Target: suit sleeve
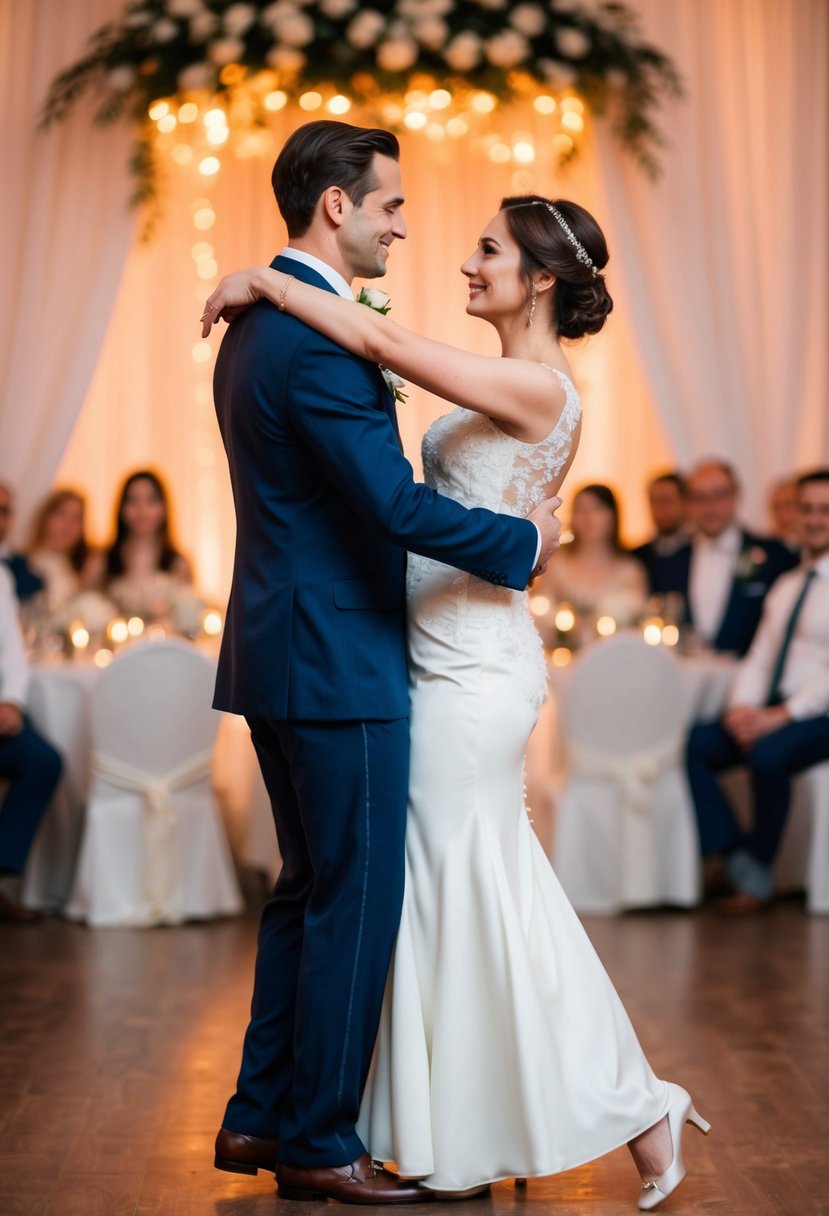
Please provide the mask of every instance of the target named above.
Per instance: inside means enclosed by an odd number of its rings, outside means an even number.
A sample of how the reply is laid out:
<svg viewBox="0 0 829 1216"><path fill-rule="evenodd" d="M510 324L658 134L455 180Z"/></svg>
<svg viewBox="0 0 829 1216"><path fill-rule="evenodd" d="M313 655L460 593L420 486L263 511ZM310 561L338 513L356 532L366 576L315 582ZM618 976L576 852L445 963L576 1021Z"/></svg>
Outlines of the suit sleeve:
<svg viewBox="0 0 829 1216"><path fill-rule="evenodd" d="M378 402L377 369L312 332L294 352L289 375L288 407L292 421L338 490L358 515L400 546L459 568L494 583L522 591L530 578L539 542L538 530L532 522L478 508L468 509L414 481L412 468L400 450L391 418Z"/></svg>

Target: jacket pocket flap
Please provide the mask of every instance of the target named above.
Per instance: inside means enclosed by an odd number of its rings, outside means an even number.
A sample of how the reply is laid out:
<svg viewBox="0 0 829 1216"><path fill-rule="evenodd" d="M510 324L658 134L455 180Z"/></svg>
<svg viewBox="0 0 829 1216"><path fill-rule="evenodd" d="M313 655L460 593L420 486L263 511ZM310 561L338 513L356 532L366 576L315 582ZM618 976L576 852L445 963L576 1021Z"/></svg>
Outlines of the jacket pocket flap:
<svg viewBox="0 0 829 1216"><path fill-rule="evenodd" d="M404 600L404 589L402 583L383 577L354 579L332 579L332 590L334 603L337 608L347 610L375 610L388 611L402 607Z"/></svg>

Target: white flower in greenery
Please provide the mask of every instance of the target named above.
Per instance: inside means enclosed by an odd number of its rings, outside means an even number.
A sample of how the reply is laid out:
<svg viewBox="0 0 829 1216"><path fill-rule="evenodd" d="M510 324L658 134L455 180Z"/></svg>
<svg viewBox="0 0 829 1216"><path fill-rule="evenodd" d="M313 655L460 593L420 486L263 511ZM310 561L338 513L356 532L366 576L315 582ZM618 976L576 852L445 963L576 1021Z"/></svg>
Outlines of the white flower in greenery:
<svg viewBox="0 0 829 1216"><path fill-rule="evenodd" d="M180 28L177 22L166 18L161 18L153 24L150 33L152 39L157 43L166 43L171 41L178 35Z"/></svg>
<svg viewBox="0 0 829 1216"><path fill-rule="evenodd" d="M390 298L388 294L380 289L374 288L361 287L357 297L357 302L367 306L380 313L385 316L389 312L391 307Z"/></svg>
<svg viewBox="0 0 829 1216"><path fill-rule="evenodd" d="M212 42L208 48L208 54L211 62L220 67L230 63L238 62L244 54L245 44L240 38L222 38Z"/></svg>
<svg viewBox="0 0 829 1216"><path fill-rule="evenodd" d="M582 30L570 27L557 29L556 34L556 41L559 51L569 59L580 59L589 53L592 44L589 38Z"/></svg>
<svg viewBox="0 0 829 1216"><path fill-rule="evenodd" d="M307 59L304 53L296 47L278 46L270 50L266 55L266 61L270 67L282 72L293 73L301 71L305 66Z"/></svg>
<svg viewBox="0 0 829 1216"><path fill-rule="evenodd" d="M314 22L308 14L296 9L294 12L280 18L274 27L274 31L280 42L289 47L304 47L313 41L315 34Z"/></svg>
<svg viewBox="0 0 829 1216"><path fill-rule="evenodd" d="M547 26L547 17L540 5L533 3L521 3L509 12L509 21L519 32L530 38L538 36Z"/></svg>
<svg viewBox="0 0 829 1216"><path fill-rule="evenodd" d="M382 70L390 72L399 72L408 69L416 60L418 56L418 47L416 42L408 37L395 37L382 42L377 50L377 59L378 65Z"/></svg>
<svg viewBox="0 0 829 1216"><path fill-rule="evenodd" d="M210 87L215 83L216 73L213 66L204 62L198 62L189 65L178 73L177 80L179 89L183 92L194 91Z"/></svg>
<svg viewBox="0 0 829 1216"><path fill-rule="evenodd" d="M376 44L386 25L386 19L379 11L372 9L365 9L357 14L347 27L346 36L350 45L357 49L368 49Z"/></svg>
<svg viewBox="0 0 829 1216"><path fill-rule="evenodd" d="M464 31L456 36L444 50L444 57L449 67L458 72L465 72L473 69L479 64L483 53L483 46L481 38L475 33L471 31Z"/></svg>
<svg viewBox="0 0 829 1216"><path fill-rule="evenodd" d="M485 46L487 59L492 66L509 69L516 66L526 58L529 52L529 46L524 36L515 30L503 30L486 41Z"/></svg>
<svg viewBox="0 0 829 1216"><path fill-rule="evenodd" d="M321 12L326 16L332 19L337 20L349 15L357 6L357 0L321 0L320 7Z"/></svg>
<svg viewBox="0 0 829 1216"><path fill-rule="evenodd" d="M218 18L215 14L207 12L200 12L190 18L189 26L190 38L193 43L204 43L212 36L218 25Z"/></svg>
<svg viewBox="0 0 829 1216"><path fill-rule="evenodd" d="M417 21L413 28L414 35L421 44L431 50L438 50L445 45L450 33L450 29L446 22L439 17L429 17Z"/></svg>
<svg viewBox="0 0 829 1216"><path fill-rule="evenodd" d="M131 64L122 64L110 70L107 74L107 83L112 91L118 93L123 93L128 91L132 87L137 75L136 69Z"/></svg>
<svg viewBox="0 0 829 1216"><path fill-rule="evenodd" d="M257 17L257 10L254 5L247 3L236 3L229 6L224 13L223 22L225 31L232 36L240 36L246 33Z"/></svg>
<svg viewBox="0 0 829 1216"><path fill-rule="evenodd" d="M168 16L175 17L189 18L199 13L204 11L202 0L167 0L166 9Z"/></svg>

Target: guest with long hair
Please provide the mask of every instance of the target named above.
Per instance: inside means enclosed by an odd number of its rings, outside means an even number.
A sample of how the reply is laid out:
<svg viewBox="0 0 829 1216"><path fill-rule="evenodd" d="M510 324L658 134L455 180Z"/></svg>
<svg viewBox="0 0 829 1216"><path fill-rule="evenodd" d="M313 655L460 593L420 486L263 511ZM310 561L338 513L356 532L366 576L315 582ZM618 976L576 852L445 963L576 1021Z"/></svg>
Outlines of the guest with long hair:
<svg viewBox="0 0 829 1216"><path fill-rule="evenodd" d="M569 603L588 630L599 616L611 616L621 625L630 624L644 612L648 595L647 576L643 565L626 550L620 538L620 513L616 496L607 485L595 483L580 488L573 501L570 523L573 538L571 543L563 546L535 588L548 594L558 604Z"/></svg>
<svg viewBox="0 0 829 1216"><path fill-rule="evenodd" d="M87 542L85 521L86 501L82 493L74 489L64 487L53 490L39 508L35 516L28 548L29 565L43 581L46 606L51 617L57 616L78 593L94 585L100 574L100 557Z"/></svg>
<svg viewBox="0 0 829 1216"><path fill-rule="evenodd" d="M150 616L163 614L171 591L177 586L193 584L191 564L173 541L170 517L169 496L162 480L154 471L144 469L134 472L127 477L119 493L115 512L114 539L107 552L105 573L108 594L122 609Z"/></svg>

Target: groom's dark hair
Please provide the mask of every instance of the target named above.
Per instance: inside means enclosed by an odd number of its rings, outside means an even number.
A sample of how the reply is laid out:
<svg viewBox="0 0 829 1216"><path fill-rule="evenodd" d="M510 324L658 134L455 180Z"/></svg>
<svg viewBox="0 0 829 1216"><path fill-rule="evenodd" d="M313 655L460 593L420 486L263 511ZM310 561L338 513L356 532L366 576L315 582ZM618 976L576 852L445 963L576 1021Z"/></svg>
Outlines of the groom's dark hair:
<svg viewBox="0 0 829 1216"><path fill-rule="evenodd" d="M355 207L359 207L367 194L377 187L377 180L372 168L373 157L377 153L399 161L399 142L393 134L382 129L357 127L336 121L318 120L304 125L296 130L285 143L276 161L272 174L272 184L278 207L287 227L289 237L301 237L310 227L318 200L329 186L339 186L345 191Z"/></svg>

